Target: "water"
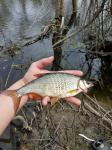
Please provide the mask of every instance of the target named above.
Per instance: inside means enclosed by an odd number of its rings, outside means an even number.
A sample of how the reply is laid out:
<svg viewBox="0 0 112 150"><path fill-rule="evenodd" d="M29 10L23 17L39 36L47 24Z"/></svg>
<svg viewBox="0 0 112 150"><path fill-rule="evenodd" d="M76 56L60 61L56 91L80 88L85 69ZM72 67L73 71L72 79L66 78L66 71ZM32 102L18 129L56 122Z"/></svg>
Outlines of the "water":
<svg viewBox="0 0 112 150"><path fill-rule="evenodd" d="M6 46L7 47L11 45L13 41L14 42L17 42L23 39L23 37L35 36L36 35L40 34L42 26L47 24L51 19L52 13L53 13L52 8L48 10L48 4L46 2L42 3L41 1L33 1L29 0L25 1L17 0L18 1L12 0L8 0L10 1L1 1L0 4L0 32L1 30L0 39L0 45ZM0 59L1 63L2 61L0 68L1 76L5 73L5 78L4 76L2 77L3 83L6 78L7 74L9 71L12 63L15 64L24 64L29 63L32 58L34 62L35 61L41 58L53 55L52 47L50 38L45 40L44 40L32 45L31 46L22 48L14 58L12 58L7 54L1 56L4 57ZM18 74L22 74L17 72L16 74L17 79L16 80L18 79ZM47 13L44 12L48 11L47 12ZM47 19L44 18L46 17Z"/></svg>
<svg viewBox="0 0 112 150"><path fill-rule="evenodd" d="M16 46L17 45L21 45L25 42L27 42L28 37L34 37L40 34L43 27L44 26L48 25L54 18L54 13L55 15L54 9L55 5L53 1L49 0L23 0L25 1L19 0L1 0L0 3L0 46L10 47L14 42ZM26 70L24 68L28 68L29 65L34 61L36 61L42 58L47 57L53 55L52 40L52 35L49 36L49 37L37 42L37 43L28 46L22 47L18 50L15 50L15 55L14 57L10 57L9 53L2 53L0 59L0 77L1 87L0 85L1 90L6 88L16 81L17 80L22 77ZM92 59L91 58L87 58L86 53L86 51L84 43L82 43L81 34L76 35L78 36L72 37L72 38L65 41L61 48L62 50L61 62L60 67L62 69L75 69L82 70L88 79L89 78L97 80L100 76L101 78L101 71L100 73L101 65L101 60L100 58L96 58ZM70 12L67 11L71 9L71 6L68 0L64 0L65 6L65 14L66 18L70 17ZM23 69L16 69L11 65L20 65L20 64L24 65ZM67 34L70 34L75 31L73 25ZM65 20L68 21L67 19Z"/></svg>
<svg viewBox="0 0 112 150"><path fill-rule="evenodd" d="M41 30L42 27L49 24L54 17L54 3L49 0L42 1L30 0L23 1L21 0L1 0L0 3L0 33L1 31L0 38L0 45L7 47L11 47L12 43L19 44L26 40L24 39L26 38L35 36L40 34ZM0 79L2 83L1 85L1 89L3 89L7 87L20 78L24 72L24 70L21 74L21 70L15 70L13 67L9 76L9 72L12 64L15 65L21 64L25 65L28 64L28 66L31 62L41 59L39 58L47 57L53 55L52 41L52 37L50 36L49 38L45 39L34 44L29 46L23 47L18 51L16 51L16 55L12 58L7 54L2 54L0 60L1 64L0 65L1 79ZM73 45L71 47L70 43L67 47L65 43L65 47L61 48L63 49L63 53L64 59L62 59L62 64L61 62L62 69L81 69L79 70L87 71L88 68L85 62L85 53L81 53L74 48ZM70 13L66 10L70 9L69 5L66 4L70 3L66 0L65 3L66 12L65 10L66 17L69 17ZM6 82L8 75L9 77L7 84L6 86ZM75 55L77 57L76 58L80 57L80 59L74 59ZM67 53L71 53L68 58L65 57L69 54ZM15 73L17 75L12 78ZM82 67L84 63L85 63L84 67ZM72 61L69 63L67 62ZM79 39L78 42L80 42Z"/></svg>

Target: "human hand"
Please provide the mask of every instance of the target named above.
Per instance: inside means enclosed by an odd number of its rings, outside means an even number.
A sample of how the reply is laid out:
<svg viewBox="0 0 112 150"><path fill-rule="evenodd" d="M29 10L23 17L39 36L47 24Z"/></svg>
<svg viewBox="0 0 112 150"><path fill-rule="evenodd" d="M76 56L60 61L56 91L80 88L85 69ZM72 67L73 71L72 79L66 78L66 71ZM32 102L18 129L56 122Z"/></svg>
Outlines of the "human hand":
<svg viewBox="0 0 112 150"><path fill-rule="evenodd" d="M26 84L31 81L39 77L44 74L48 73L52 73L52 71L49 71L43 68L46 66L47 66L53 62L54 58L52 55L51 57L45 58L42 59L31 64L31 65L26 74L24 75L23 80L25 84ZM79 106L81 103L82 102L78 99L74 97L69 97L64 99L66 100L66 101ZM77 76L81 76L84 74L80 71L76 70L66 70L62 71L58 71L61 72L72 74ZM47 104L50 100L50 98L48 97L44 97L42 101L43 106L44 105L48 105Z"/></svg>
<svg viewBox="0 0 112 150"><path fill-rule="evenodd" d="M34 62L33 62L26 73L23 78L24 83L27 84L29 82L30 82L35 79L39 77L44 74L51 72L43 68L45 67L52 63L54 59L54 57L52 56L50 57L41 59L41 60Z"/></svg>

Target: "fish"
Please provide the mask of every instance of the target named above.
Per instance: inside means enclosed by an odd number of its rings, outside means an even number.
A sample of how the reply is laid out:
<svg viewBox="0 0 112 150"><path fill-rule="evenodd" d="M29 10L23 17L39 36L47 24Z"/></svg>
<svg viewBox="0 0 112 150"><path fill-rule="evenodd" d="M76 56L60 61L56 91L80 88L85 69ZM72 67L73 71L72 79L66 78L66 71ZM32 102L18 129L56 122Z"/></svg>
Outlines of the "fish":
<svg viewBox="0 0 112 150"><path fill-rule="evenodd" d="M43 97L49 96L51 100L51 105L54 105L60 98L64 98L74 96L84 91L93 86L93 84L91 82L84 80L77 76L72 75L72 74L65 73L61 73L57 72L59 73L49 73L45 74L38 78L32 81L14 92L16 92L16 97L20 98L24 95L28 95L32 96L32 99L41 100L43 99ZM12 91L8 92L11 93L11 92Z"/></svg>

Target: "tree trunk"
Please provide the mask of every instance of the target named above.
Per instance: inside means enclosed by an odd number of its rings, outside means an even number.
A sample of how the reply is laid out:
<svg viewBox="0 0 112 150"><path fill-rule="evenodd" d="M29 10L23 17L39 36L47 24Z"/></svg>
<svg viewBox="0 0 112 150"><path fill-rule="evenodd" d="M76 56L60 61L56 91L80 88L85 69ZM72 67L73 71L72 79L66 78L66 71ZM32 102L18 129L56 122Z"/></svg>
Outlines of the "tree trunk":
<svg viewBox="0 0 112 150"><path fill-rule="evenodd" d="M64 13L63 11L64 9L64 0L55 0L55 26L54 24L55 28L55 31L53 35L52 43L53 45L61 39L61 30L60 30L62 18ZM60 65L62 54L61 44L62 45L61 43L59 44L53 48L54 52L54 60L52 68L52 70L59 70L60 66Z"/></svg>

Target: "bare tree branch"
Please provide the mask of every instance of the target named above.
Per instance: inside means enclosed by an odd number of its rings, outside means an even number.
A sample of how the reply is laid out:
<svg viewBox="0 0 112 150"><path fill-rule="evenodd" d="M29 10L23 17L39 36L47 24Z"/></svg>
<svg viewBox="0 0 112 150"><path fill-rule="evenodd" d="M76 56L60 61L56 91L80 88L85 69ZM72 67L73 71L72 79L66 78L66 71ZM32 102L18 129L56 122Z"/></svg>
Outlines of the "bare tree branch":
<svg viewBox="0 0 112 150"><path fill-rule="evenodd" d="M51 47L54 47L60 43L61 43L75 35L82 31L95 21L96 19L103 10L106 2L108 0L103 0L103 1L100 8L99 9L94 15L94 16L89 22L89 23L84 26L77 31L69 35L61 40L60 40Z"/></svg>

